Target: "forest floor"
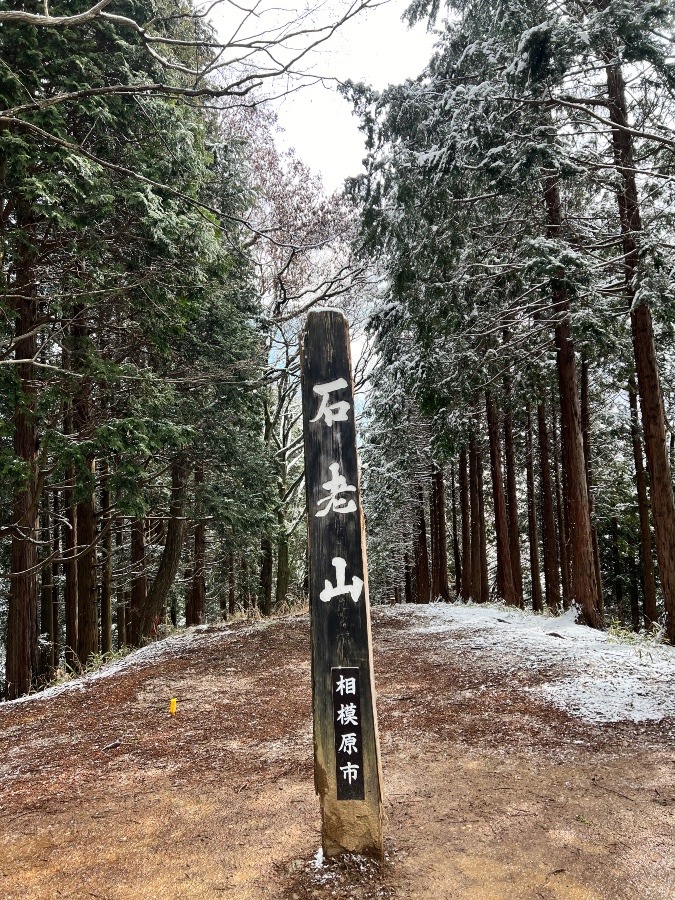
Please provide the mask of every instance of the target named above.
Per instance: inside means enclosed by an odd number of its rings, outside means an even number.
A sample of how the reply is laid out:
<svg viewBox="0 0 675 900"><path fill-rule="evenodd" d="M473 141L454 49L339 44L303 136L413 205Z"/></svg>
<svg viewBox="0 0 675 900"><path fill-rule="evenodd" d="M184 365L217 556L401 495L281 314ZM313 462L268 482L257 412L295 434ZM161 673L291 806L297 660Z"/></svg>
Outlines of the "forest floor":
<svg viewBox="0 0 675 900"><path fill-rule="evenodd" d="M381 865L355 857L322 862L318 802L313 790L308 617L302 616L194 630L148 647L97 673L26 700L0 705L0 898L133 898L139 900L230 898L237 900L404 900L566 898L664 898L675 898L675 650L643 643L623 643L571 624L570 618L546 619L503 609L434 604L430 607L375 608L372 616L387 821L385 862ZM177 715L168 716L169 697L178 697Z"/></svg>

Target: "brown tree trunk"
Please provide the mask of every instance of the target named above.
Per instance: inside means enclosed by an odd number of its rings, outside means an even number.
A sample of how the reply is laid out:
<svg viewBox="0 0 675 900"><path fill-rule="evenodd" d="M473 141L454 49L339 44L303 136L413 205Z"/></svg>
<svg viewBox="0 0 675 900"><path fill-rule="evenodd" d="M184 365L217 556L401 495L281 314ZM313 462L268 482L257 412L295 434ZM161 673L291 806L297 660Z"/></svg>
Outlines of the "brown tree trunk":
<svg viewBox="0 0 675 900"><path fill-rule="evenodd" d="M430 507L431 530L432 536L432 588L431 593L434 600L440 599L447 602L450 598L448 579L447 546L447 535L445 513L445 492L443 470L435 465L431 478Z"/></svg>
<svg viewBox="0 0 675 900"><path fill-rule="evenodd" d="M537 512L534 472L534 462L531 411L528 405L527 412L526 435L526 466L527 488L528 530L531 581L532 585L532 604L534 612L544 612L541 588L538 537Z"/></svg>
<svg viewBox="0 0 675 900"><path fill-rule="evenodd" d="M568 493L564 479L564 465L562 480L560 472L560 446L556 421L556 397L555 388L551 389L551 412L552 462L553 484L555 503L555 514L557 526L563 609L568 610L571 604L571 580L569 554L568 501Z"/></svg>
<svg viewBox="0 0 675 900"><path fill-rule="evenodd" d="M586 480L578 384L575 356L569 321L569 304L567 291L562 282L564 273L560 272L552 287L554 311L560 318L555 328L555 340L561 412L561 429L569 499L570 553L574 564L571 569L571 594L578 605L585 624L598 628L603 628L602 617L597 605L598 589L595 570L589 500ZM558 180L557 175L548 175L544 181L544 195L548 216L548 238L560 238L562 219Z"/></svg>
<svg viewBox="0 0 675 900"><path fill-rule="evenodd" d="M404 553L404 590L405 602L409 604L413 602L414 598L413 593L412 574L412 570L408 553Z"/></svg>
<svg viewBox="0 0 675 900"><path fill-rule="evenodd" d="M103 537L101 542L102 546L103 561L101 579L101 652L106 655L112 652L112 586L113 564L113 546L112 541L114 526L114 520L111 507L111 497L109 487L109 473L107 463L103 462L101 470L102 480L101 495Z"/></svg>
<svg viewBox="0 0 675 900"><path fill-rule="evenodd" d="M228 555L228 611L230 618L234 617L236 610L236 588L235 565L235 556L234 551L230 548Z"/></svg>
<svg viewBox="0 0 675 900"><path fill-rule="evenodd" d="M614 597L619 621L623 624L625 620L623 608L623 592L622 571L619 547L619 524L618 517L612 516L612 551L613 577Z"/></svg>
<svg viewBox="0 0 675 900"><path fill-rule="evenodd" d="M455 583L455 594L458 598L461 594L462 576L462 567L459 542L457 513L456 492L454 470L451 466L451 496L452 518L452 535L453 551Z"/></svg>
<svg viewBox="0 0 675 900"><path fill-rule="evenodd" d="M470 552L471 566L471 590L470 595L474 602L479 603L483 601L483 594L481 582L482 574L480 504L479 493L479 463L476 439L472 437L470 442L469 455L469 465L470 471L469 482L471 533L471 548Z"/></svg>
<svg viewBox="0 0 675 900"><path fill-rule="evenodd" d="M59 667L60 659L60 635L59 620L60 600L58 587L59 583L59 560L61 547L59 522L60 514L60 503L59 492L55 490L53 497L53 540L52 549L54 559L52 565L52 623L53 645L52 665L55 670Z"/></svg>
<svg viewBox="0 0 675 900"><path fill-rule="evenodd" d="M120 650L127 645L127 618L126 595L125 588L126 578L120 578L116 590L116 610L117 632L118 649ZM124 526L120 520L115 530L115 542L118 559L118 563L123 551L124 545Z"/></svg>
<svg viewBox="0 0 675 900"><path fill-rule="evenodd" d="M631 325L640 405L651 493L657 559L666 615L666 632L671 643L675 643L675 502L668 455L664 407L657 363L651 311L646 298L642 295L636 303L636 281L639 263L639 241L642 229L635 173L632 136L629 132L624 82L621 67L612 48L606 69L610 117L615 126L612 131L615 164L623 182L623 189L618 192L619 215L622 238L626 292L631 312Z"/></svg>
<svg viewBox="0 0 675 900"><path fill-rule="evenodd" d="M6 655L6 692L8 700L29 693L37 672L37 642L38 586L36 569L37 561L38 515L40 487L38 469L38 434L34 414L37 396L33 363L25 362L15 366L14 372L18 382L13 415L13 449L24 468L23 479L14 496L10 560L9 604L8 609ZM17 360L32 360L37 352L38 306L34 281L32 251L28 249L33 222L29 211L20 206L17 213L18 224L26 230L25 249L20 250L16 266L15 331L16 335L15 356Z"/></svg>
<svg viewBox="0 0 675 900"><path fill-rule="evenodd" d="M549 609L554 615L558 614L560 606L560 586L555 537L555 521L553 503L546 411L544 403L539 403L537 408L538 418L539 446L542 505L542 530L546 602Z"/></svg>
<svg viewBox="0 0 675 900"><path fill-rule="evenodd" d="M656 588L652 553L649 514L649 506L639 427L635 380L632 376L629 380L628 388L631 417L631 429L639 519L640 523L640 555L643 579L644 597L644 614L645 624L647 628L658 620L658 614L656 602Z"/></svg>
<svg viewBox="0 0 675 900"><path fill-rule="evenodd" d="M414 573L414 580L416 588L416 603L429 604L431 597L431 585L429 571L429 558L427 544L423 489L420 483L417 489L417 494L415 508L415 525L413 557Z"/></svg>
<svg viewBox="0 0 675 900"><path fill-rule="evenodd" d="M52 567L50 562L42 565L40 573L40 607L39 672L42 681L46 682L51 678L54 668L54 634L53 611L53 588ZM44 492L41 499L41 536L44 547L51 549L50 530L51 515L49 499L49 494Z"/></svg>
<svg viewBox="0 0 675 900"><path fill-rule="evenodd" d="M513 431L513 419L511 411L507 409L504 414L504 433L507 507L509 532L509 544L514 588L517 604L522 609L524 605L523 586L518 509L515 455Z"/></svg>
<svg viewBox="0 0 675 900"><path fill-rule="evenodd" d="M179 568L185 537L185 506L189 469L184 455L179 455L173 459L171 466L171 496L168 522L165 541L157 572L148 591L145 574L136 586L136 593L134 597L134 582L132 582L132 619L135 625L134 636L135 643L139 644L150 637L154 632ZM200 618L200 610L196 608L193 615L194 621L185 624L197 624ZM132 564L136 570L133 551L134 538L132 524ZM194 573L197 568L197 561L193 570L193 592L194 590ZM195 553L198 548L198 540L195 536Z"/></svg>
<svg viewBox="0 0 675 900"><path fill-rule="evenodd" d="M277 609L281 609L286 602L290 583L290 570L289 549L288 540L285 534L282 534L277 541L277 573L275 603Z"/></svg>
<svg viewBox="0 0 675 900"><path fill-rule="evenodd" d="M518 606L519 604L515 591L511 563L511 554L508 530L508 521L503 481L500 442L499 414L493 397L490 392L486 392L486 406L494 509L497 550L497 588L499 596L510 606Z"/></svg>
<svg viewBox="0 0 675 900"><path fill-rule="evenodd" d="M478 496L479 540L480 582L480 587L481 593L480 602L485 603L489 601L489 584L487 560L486 523L483 478L483 467L480 451L477 446L477 458L476 462L477 468Z"/></svg>
<svg viewBox="0 0 675 900"><path fill-rule="evenodd" d="M241 589L242 603L244 611L248 612L250 603L249 569L248 565L248 561L245 554L242 554L241 559L240 574L241 572Z"/></svg>
<svg viewBox="0 0 675 900"><path fill-rule="evenodd" d="M147 589L145 531L145 519L136 519L131 522L131 585L130 602L127 608L128 643L133 646L139 646L143 632L142 627L143 608L145 604Z"/></svg>
<svg viewBox="0 0 675 900"><path fill-rule="evenodd" d="M594 562L598 591L597 606L602 616L604 611L603 588L602 583L597 529L594 518L593 476L590 431L589 369L588 361L582 355L581 392L581 422L586 472L587 487L589 500L589 509L591 520Z"/></svg>
<svg viewBox="0 0 675 900"><path fill-rule="evenodd" d="M268 535L263 535L261 542L261 559L260 580L261 584L260 607L261 614L264 616L270 616L272 612L273 565L272 541Z"/></svg>
<svg viewBox="0 0 675 900"><path fill-rule="evenodd" d="M472 526L470 513L468 464L466 450L462 448L459 455L459 479L462 540L462 570L461 595L464 602L468 602L472 595Z"/></svg>
<svg viewBox="0 0 675 900"><path fill-rule="evenodd" d="M64 492L66 505L66 513L67 523L63 529L64 567L65 585L64 589L65 627L66 636L65 659L67 668L76 672L80 670L79 659L77 655L78 593L76 552L77 552L77 505L74 501L74 473L71 467L68 471L68 486Z"/></svg>

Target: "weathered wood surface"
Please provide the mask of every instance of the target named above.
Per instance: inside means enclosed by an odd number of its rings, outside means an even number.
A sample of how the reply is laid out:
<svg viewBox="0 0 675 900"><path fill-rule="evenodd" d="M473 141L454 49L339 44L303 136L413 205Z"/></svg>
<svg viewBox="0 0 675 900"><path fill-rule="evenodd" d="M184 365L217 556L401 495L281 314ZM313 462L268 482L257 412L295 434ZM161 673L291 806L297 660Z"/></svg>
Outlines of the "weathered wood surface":
<svg viewBox="0 0 675 900"><path fill-rule="evenodd" d="M312 639L312 672L314 723L315 785L321 801L323 849L327 856L353 852L382 856L382 785L374 691L364 523L360 497L348 323L339 311L310 312L301 340L302 386L308 528L310 612ZM338 720L340 706L353 699L358 708L358 729L349 729ZM336 694L337 679L351 675L339 669L358 669L356 696ZM346 740L357 744L356 748L339 750L344 734L358 736ZM349 720L349 713L343 710L343 718Z"/></svg>

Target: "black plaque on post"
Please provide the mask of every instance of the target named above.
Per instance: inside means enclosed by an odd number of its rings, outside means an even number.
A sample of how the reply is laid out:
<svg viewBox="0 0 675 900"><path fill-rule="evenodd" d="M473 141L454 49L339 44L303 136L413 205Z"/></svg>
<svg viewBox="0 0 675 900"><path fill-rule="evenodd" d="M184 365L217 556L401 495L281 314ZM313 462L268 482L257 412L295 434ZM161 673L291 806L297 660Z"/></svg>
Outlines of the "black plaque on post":
<svg viewBox="0 0 675 900"><path fill-rule="evenodd" d="M353 388L347 319L338 311L310 312L301 339L302 388L307 502L315 765L315 786L321 800L323 849L328 856L350 851L382 856L382 789L373 674L364 526L360 497Z"/></svg>

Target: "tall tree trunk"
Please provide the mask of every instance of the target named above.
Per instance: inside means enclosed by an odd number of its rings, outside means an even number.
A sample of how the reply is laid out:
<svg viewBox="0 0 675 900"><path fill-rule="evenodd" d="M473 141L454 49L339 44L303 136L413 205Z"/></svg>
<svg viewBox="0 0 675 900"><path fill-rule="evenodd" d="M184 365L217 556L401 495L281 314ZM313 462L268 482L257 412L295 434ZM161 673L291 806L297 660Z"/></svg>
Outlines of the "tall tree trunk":
<svg viewBox="0 0 675 900"><path fill-rule="evenodd" d="M481 554L479 482L479 470L478 451L476 439L472 437L470 442L469 453L469 466L470 470L469 481L470 504L471 538L470 558L471 562L471 589L470 596L476 604L482 602L483 594L481 583Z"/></svg>
<svg viewBox="0 0 675 900"><path fill-rule="evenodd" d="M534 612L544 612L541 588L538 537L537 512L534 472L534 463L532 425L530 409L528 405L527 412L526 435L526 466L527 488L528 530L531 581L532 585L532 604Z"/></svg>
<svg viewBox="0 0 675 900"><path fill-rule="evenodd" d="M443 471L440 467L434 466L431 478L430 509L430 517L432 521L432 598L449 601L450 595L448 581L447 543L447 536L445 512L445 492Z"/></svg>
<svg viewBox="0 0 675 900"><path fill-rule="evenodd" d="M597 605L601 615L604 611L603 588L602 583L597 529L594 518L593 476L590 425L589 372L589 365L587 359L582 355L581 400L581 422L586 472L587 487L589 500L589 509L591 518L594 561L598 591Z"/></svg>
<svg viewBox="0 0 675 900"><path fill-rule="evenodd" d="M98 631L96 521L94 489L95 483L95 461L90 456L86 462L86 496L77 503L78 543L77 568L78 572L78 633L77 654L82 665L86 665L90 657L96 654L99 648ZM81 306L75 309L71 328L72 340L72 362L74 369L83 375L78 382L73 403L73 429L79 442L90 439L93 428L92 393L92 381L86 374L89 349L89 328L85 316L85 308Z"/></svg>
<svg viewBox="0 0 675 900"><path fill-rule="evenodd" d="M509 542L514 589L518 607L524 608L523 586L518 509L516 469L513 428L513 418L511 410L507 409L504 413L504 431L507 505L509 534Z"/></svg>
<svg viewBox="0 0 675 900"><path fill-rule="evenodd" d="M61 548L59 520L60 516L60 506L59 491L55 490L53 496L53 539L52 550L54 559L52 565L52 623L53 645L52 665L55 670L59 667L60 659L60 647L61 639L59 623L60 600L58 587L59 583L59 560Z"/></svg>
<svg viewBox="0 0 675 900"><path fill-rule="evenodd" d="M67 475L68 486L64 491L66 506L66 523L63 533L65 587L64 589L65 625L66 640L65 661L68 669L76 672L80 670L80 663L77 655L78 595L77 570L77 505L74 499L74 488L75 478L73 469L69 468Z"/></svg>
<svg viewBox="0 0 675 900"><path fill-rule="evenodd" d="M40 609L39 672L42 681L47 681L51 678L54 668L54 653L53 588L52 567L50 562L42 565L40 573ZM41 536L44 547L51 549L50 531L51 513L48 493L44 492L41 499Z"/></svg>
<svg viewBox="0 0 675 900"><path fill-rule="evenodd" d="M100 602L101 612L101 652L106 655L112 652L112 586L113 564L113 541L114 519L111 507L111 497L109 487L109 473L107 463L103 461L101 469L102 482L101 487L101 522L103 533L101 544L102 548L101 598Z"/></svg>
<svg viewBox="0 0 675 900"><path fill-rule="evenodd" d="M499 415L494 398L488 390L486 394L486 406L494 509L497 550L497 587L499 596L505 600L508 606L518 606L519 604L514 587L508 529L508 521L503 480L500 441Z"/></svg>
<svg viewBox="0 0 675 900"><path fill-rule="evenodd" d="M630 593L632 630L637 633L640 631L641 618L640 616L639 593L639 578L638 565L634 557L630 557Z"/></svg>
<svg viewBox="0 0 675 900"><path fill-rule="evenodd" d="M234 552L231 548L228 553L228 611L230 618L234 617L236 610L236 588L235 565L235 556Z"/></svg>
<svg viewBox="0 0 675 900"><path fill-rule="evenodd" d="M647 628L658 620L658 614L656 602L656 588L651 543L651 536L649 516L649 506L643 460L639 426L635 380L631 375L628 386L629 399L631 416L631 429L639 519L640 523L640 555L643 577L644 599L644 612L645 624Z"/></svg>
<svg viewBox="0 0 675 900"><path fill-rule="evenodd" d="M466 450L464 446L460 451L459 458L459 479L462 540L462 570L461 593L462 598L466 603L471 599L473 570L472 565L472 525L470 515L469 486L468 465Z"/></svg>
<svg viewBox="0 0 675 900"><path fill-rule="evenodd" d="M461 595L462 576L462 566L460 552L458 530L456 492L454 470L451 466L451 496L452 518L452 535L455 583L455 594L457 598Z"/></svg>
<svg viewBox="0 0 675 900"><path fill-rule="evenodd" d="M273 561L272 542L269 536L265 534L261 539L261 557L260 580L261 585L260 606L260 611L263 616L270 616L272 612L273 565Z"/></svg>
<svg viewBox="0 0 675 900"><path fill-rule="evenodd" d="M127 609L128 643L133 646L139 646L143 631L142 626L144 609L147 591L145 529L145 519L136 519L131 522L131 583L130 602Z"/></svg>
<svg viewBox="0 0 675 900"><path fill-rule="evenodd" d="M277 544L277 573L275 603L277 609L281 609L286 602L290 583L290 567L288 537L283 532L278 539Z"/></svg>
<svg viewBox="0 0 675 900"><path fill-rule="evenodd" d="M250 603L250 596L249 573L248 561L245 552L241 556L241 564L240 568L241 580L241 589L242 603L244 611L248 612Z"/></svg>
<svg viewBox="0 0 675 900"><path fill-rule="evenodd" d="M136 586L136 597L134 597L134 582L132 582L132 618L136 624L134 632L134 639L137 645L151 636L162 610L166 605L169 594L179 568L185 537L185 506L189 468L185 457L180 453L171 463L171 496L165 542L157 572L147 593L145 574ZM132 565L136 568L133 556L133 524L132 527ZM194 618L199 619L200 609L194 611ZM195 550L197 550L197 539L195 539Z"/></svg>
<svg viewBox="0 0 675 900"><path fill-rule="evenodd" d="M404 590L405 602L409 604L414 601L412 578L412 569L407 551L404 555Z"/></svg>
<svg viewBox="0 0 675 900"><path fill-rule="evenodd" d="M667 448L665 415L655 347L651 311L645 296L636 294L639 259L639 243L642 227L635 172L632 136L629 132L624 82L621 67L612 49L606 69L610 117L615 126L612 130L615 164L623 183L618 198L626 291L631 311L631 327L644 438L651 493L657 559L666 615L666 632L671 643L675 643L675 503Z"/></svg>
<svg viewBox="0 0 675 900"><path fill-rule="evenodd" d="M479 543L480 585L480 602L485 603L489 601L489 584L487 558L486 523L483 478L483 468L481 454L477 446L476 453L476 459L478 494Z"/></svg>
<svg viewBox="0 0 675 900"><path fill-rule="evenodd" d="M120 650L127 645L127 625L126 586L126 577L119 579L116 590L116 613L118 650ZM124 526L122 521L119 521L115 530L115 543L118 560L118 564L122 555L124 547Z"/></svg>
<svg viewBox="0 0 675 900"><path fill-rule="evenodd" d="M623 606L623 593L622 570L619 546L619 524L618 517L612 516L612 552L613 574L613 583L615 603L619 619L622 624L625 620Z"/></svg>
<svg viewBox="0 0 675 900"><path fill-rule="evenodd" d="M555 615L559 612L560 602L560 583L559 579L555 537L555 519L554 515L546 412L544 403L540 402L537 409L538 417L539 447L542 505L542 529L546 602L550 611Z"/></svg>
<svg viewBox="0 0 675 900"><path fill-rule="evenodd" d="M422 485L418 484L415 509L414 557L413 561L417 603L428 604L431 598L431 585L429 571L429 559L427 543L424 496Z"/></svg>
<svg viewBox="0 0 675 900"><path fill-rule="evenodd" d="M6 692L9 700L29 693L37 672L37 638L38 586L36 570L37 560L38 514L40 489L38 467L38 435L34 412L36 407L37 391L32 361L37 352L38 305L33 270L33 252L30 248L33 221L29 210L20 204L17 213L17 224L24 230L26 238L16 263L15 334L15 359L30 361L18 364L14 369L17 386L13 415L13 451L24 467L24 476L14 495L10 561L10 572L6 654Z"/></svg>
<svg viewBox="0 0 675 900"><path fill-rule="evenodd" d="M558 545L560 565L563 610L569 609L571 604L571 579L569 553L569 530L568 526L569 512L568 493L566 485L563 465L562 479L560 472L560 454L561 445L558 438L558 431L556 421L556 392L552 386L551 393L551 413L552 461L553 484L555 503L555 515L557 523Z"/></svg>
<svg viewBox="0 0 675 900"><path fill-rule="evenodd" d="M569 301L562 270L554 281L552 289L554 311L560 317L555 328L555 340L561 412L561 429L569 497L570 552L574 564L571 570L571 595L579 606L582 618L588 626L603 628L602 617L597 605L598 591L593 554L592 534L581 425L581 415L575 355L569 321ZM544 195L548 216L548 238L560 238L562 223L560 195L557 175L550 174L544 178Z"/></svg>

